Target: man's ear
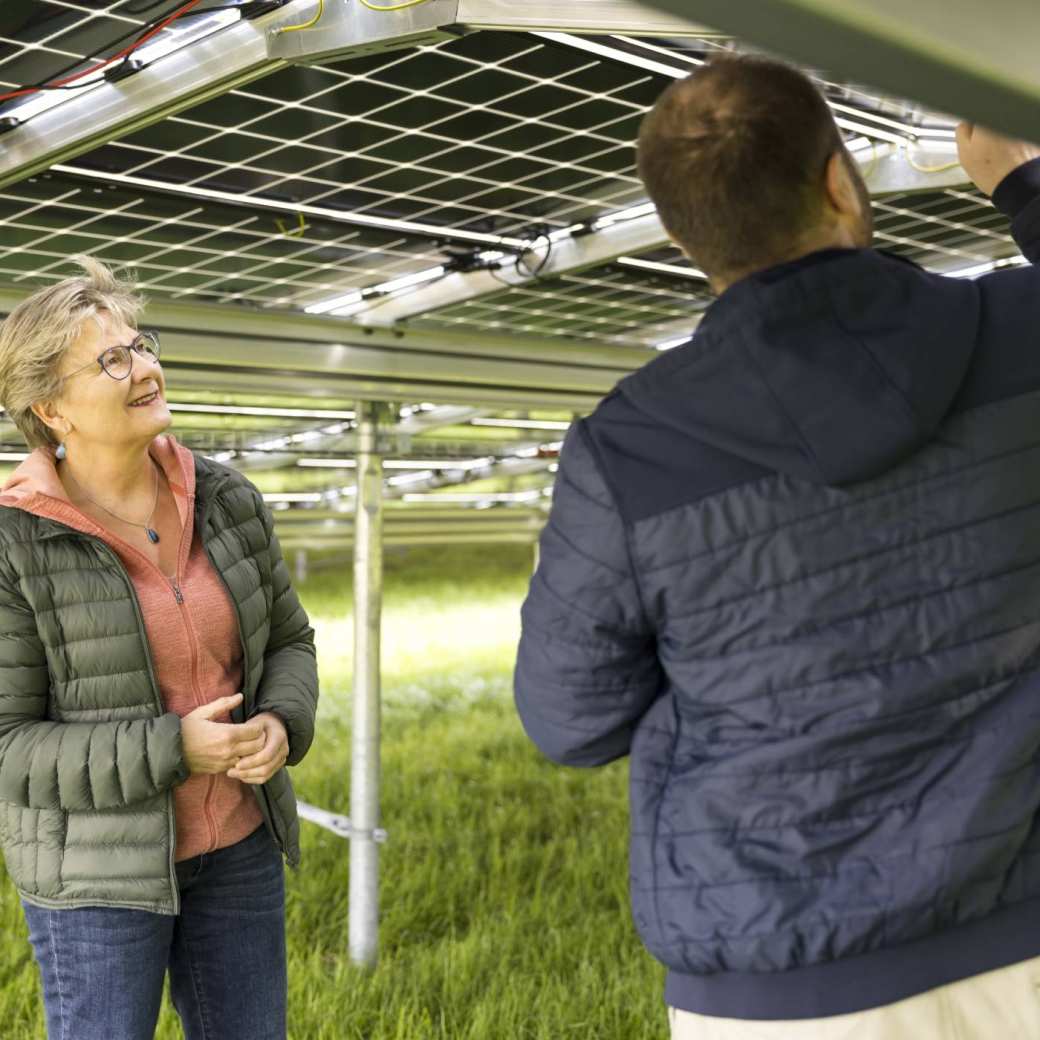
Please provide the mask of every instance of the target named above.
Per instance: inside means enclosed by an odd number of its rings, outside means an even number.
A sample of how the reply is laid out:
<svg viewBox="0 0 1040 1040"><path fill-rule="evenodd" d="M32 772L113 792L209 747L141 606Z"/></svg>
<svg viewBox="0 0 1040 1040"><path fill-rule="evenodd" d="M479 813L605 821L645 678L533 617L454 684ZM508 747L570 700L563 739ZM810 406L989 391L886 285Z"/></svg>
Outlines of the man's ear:
<svg viewBox="0 0 1040 1040"><path fill-rule="evenodd" d="M858 216L860 212L860 199L851 180L846 160L841 150L837 150L831 154L826 166L824 182L827 200L832 209L844 216Z"/></svg>

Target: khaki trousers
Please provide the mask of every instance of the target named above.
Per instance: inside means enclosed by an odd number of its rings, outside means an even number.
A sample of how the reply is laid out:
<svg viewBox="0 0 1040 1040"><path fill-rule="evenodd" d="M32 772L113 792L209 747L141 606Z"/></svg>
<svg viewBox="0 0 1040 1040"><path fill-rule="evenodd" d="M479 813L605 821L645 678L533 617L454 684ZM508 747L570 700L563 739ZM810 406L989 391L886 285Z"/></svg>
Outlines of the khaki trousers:
<svg viewBox="0 0 1040 1040"><path fill-rule="evenodd" d="M898 1002L860 1012L817 1019L753 1021L705 1016L668 1008L672 1040L1040 1040L1040 957L946 985Z"/></svg>

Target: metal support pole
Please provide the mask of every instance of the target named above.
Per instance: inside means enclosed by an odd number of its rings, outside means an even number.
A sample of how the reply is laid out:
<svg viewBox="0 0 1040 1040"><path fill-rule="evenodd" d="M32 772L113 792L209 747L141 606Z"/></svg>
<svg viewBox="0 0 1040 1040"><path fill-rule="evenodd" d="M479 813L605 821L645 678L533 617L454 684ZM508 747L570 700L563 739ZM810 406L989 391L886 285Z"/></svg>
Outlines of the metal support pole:
<svg viewBox="0 0 1040 1040"><path fill-rule="evenodd" d="M382 592L382 462L377 445L380 405L369 402L357 403L357 495L354 558L354 688L352 748L349 914L349 952L352 963L373 968L377 960L379 907L378 870L380 755L380 647Z"/></svg>
<svg viewBox="0 0 1040 1040"><path fill-rule="evenodd" d="M308 571L308 555L305 549L300 548L296 550L294 558L294 575L296 583L301 583L306 580Z"/></svg>

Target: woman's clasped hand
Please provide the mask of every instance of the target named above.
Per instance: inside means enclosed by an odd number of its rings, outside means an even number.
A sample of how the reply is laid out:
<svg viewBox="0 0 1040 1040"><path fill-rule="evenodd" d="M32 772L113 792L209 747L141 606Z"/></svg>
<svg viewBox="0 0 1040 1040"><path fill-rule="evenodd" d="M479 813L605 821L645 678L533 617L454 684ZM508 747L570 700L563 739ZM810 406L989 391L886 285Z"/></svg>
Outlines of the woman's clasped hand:
<svg viewBox="0 0 1040 1040"><path fill-rule="evenodd" d="M267 740L267 732L263 720L256 718L240 724L213 721L242 703L242 693L219 698L195 709L181 719L181 729L184 758L191 774L210 774L225 773L235 768L241 759L254 755L263 749Z"/></svg>

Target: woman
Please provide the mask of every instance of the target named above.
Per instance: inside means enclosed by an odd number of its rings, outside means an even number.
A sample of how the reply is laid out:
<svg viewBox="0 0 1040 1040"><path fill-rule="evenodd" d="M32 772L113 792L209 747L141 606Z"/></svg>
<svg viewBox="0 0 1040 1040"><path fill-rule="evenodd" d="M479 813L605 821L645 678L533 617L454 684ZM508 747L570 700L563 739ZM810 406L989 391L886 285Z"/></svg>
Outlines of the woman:
<svg viewBox="0 0 1040 1040"><path fill-rule="evenodd" d="M183 448L166 430L171 424L157 337L136 330L141 298L102 264L82 256L83 274L41 290L19 305L0 327L0 401L33 450L0 490L0 845L23 906L40 971L50 1040L134 1040L153 1037L167 968L172 998L189 1040L286 1037L283 855L293 867L300 861L295 800L284 766L299 763L311 742L318 689L313 632L290 582L263 498L245 476Z"/></svg>

